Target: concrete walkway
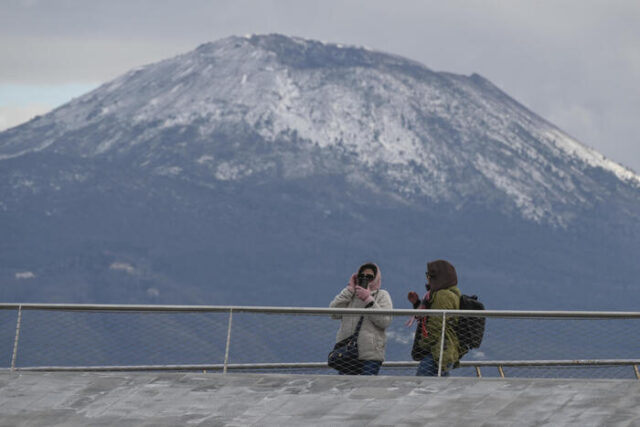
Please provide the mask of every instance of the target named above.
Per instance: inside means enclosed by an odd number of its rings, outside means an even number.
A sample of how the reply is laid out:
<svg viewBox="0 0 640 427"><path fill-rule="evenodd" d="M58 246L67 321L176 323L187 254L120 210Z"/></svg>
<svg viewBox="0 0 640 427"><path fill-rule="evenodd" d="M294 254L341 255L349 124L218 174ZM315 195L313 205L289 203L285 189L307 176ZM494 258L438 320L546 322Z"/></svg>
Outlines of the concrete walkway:
<svg viewBox="0 0 640 427"><path fill-rule="evenodd" d="M47 373L2 371L0 375L0 426L124 426L128 425L165 426L422 426L640 426L640 380L471 379L467 378L354 377L265 374L127 373Z"/></svg>

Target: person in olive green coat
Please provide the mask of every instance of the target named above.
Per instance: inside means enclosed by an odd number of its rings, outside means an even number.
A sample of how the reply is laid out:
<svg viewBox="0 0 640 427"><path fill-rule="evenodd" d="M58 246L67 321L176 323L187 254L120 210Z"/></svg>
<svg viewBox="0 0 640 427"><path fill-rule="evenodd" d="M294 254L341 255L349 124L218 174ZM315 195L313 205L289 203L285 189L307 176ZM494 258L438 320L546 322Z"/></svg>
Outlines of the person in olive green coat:
<svg viewBox="0 0 640 427"><path fill-rule="evenodd" d="M415 337L413 356L417 354L420 361L416 376L437 376L442 347L442 357L441 376L447 376L451 367L460 359L458 338L455 329L457 318L448 318L446 322L444 346L442 343L442 315L420 316ZM421 302L416 292L410 292L408 298L415 308L443 310L458 310L461 293L457 285L457 275L454 266L444 260L438 260L427 263L427 293Z"/></svg>

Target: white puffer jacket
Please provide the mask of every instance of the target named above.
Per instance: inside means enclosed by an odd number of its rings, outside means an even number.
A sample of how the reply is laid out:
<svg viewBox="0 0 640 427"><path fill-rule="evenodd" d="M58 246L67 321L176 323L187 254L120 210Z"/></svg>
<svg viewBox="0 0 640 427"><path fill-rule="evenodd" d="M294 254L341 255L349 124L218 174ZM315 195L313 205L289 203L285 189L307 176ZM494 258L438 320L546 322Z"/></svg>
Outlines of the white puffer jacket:
<svg viewBox="0 0 640 427"><path fill-rule="evenodd" d="M365 315L360 331L358 340L359 360L384 361L386 342L386 335L385 331L392 321L392 316L388 315ZM392 309L392 301L388 292L380 289L381 283L381 272L378 266L376 276L368 287L374 300L373 305L367 309L374 311L378 309ZM355 293L346 287L334 298L330 305L331 308L365 308L365 302L358 298ZM341 324L336 339L337 343L353 334L361 315L331 315L335 319L341 319Z"/></svg>

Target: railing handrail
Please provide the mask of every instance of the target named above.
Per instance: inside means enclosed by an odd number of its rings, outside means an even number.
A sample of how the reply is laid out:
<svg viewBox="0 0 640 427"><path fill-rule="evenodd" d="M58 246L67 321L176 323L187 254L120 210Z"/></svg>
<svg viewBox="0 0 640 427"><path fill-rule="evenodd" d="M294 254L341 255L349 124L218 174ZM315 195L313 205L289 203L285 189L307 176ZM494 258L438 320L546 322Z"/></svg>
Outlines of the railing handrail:
<svg viewBox="0 0 640 427"><path fill-rule="evenodd" d="M425 311L412 309L364 309L313 307L242 306L186 305L152 305L130 304L62 304L40 303L0 303L0 310L37 310L60 311L94 311L117 312L222 312L226 313L230 311L237 312L272 313L281 314L351 314L355 315L364 314L390 315L405 316L412 316ZM442 310L429 309L429 314L439 315L444 313L455 316L496 317L502 318L511 317L552 318L640 318L640 312L612 311L575 311L523 310Z"/></svg>
<svg viewBox="0 0 640 427"><path fill-rule="evenodd" d="M307 369L320 369L329 368L326 362L292 362L290 363L255 363L233 364L184 364L162 365L99 365L77 366L31 366L14 368L17 371L155 371L206 370L221 370L227 369L232 370ZM629 366L640 365L640 359L569 359L567 360L494 360L488 361L484 360L460 361L460 367L536 367L559 366ZM384 361L383 366L393 368L415 367L420 362L412 361ZM0 368L0 371L10 371L10 368Z"/></svg>
<svg viewBox="0 0 640 427"><path fill-rule="evenodd" d="M18 313L10 371L103 371L205 370L221 370L224 374L229 369L235 370L252 369L272 369L327 368L327 362L229 364L229 354L233 314L238 312L272 314L325 315L378 315L411 316L419 315L442 316L441 355L443 351L446 316L469 316L502 318L593 319L640 319L640 312L568 311L486 310L481 311L463 310L431 310L427 311L411 309L367 309L308 307L238 306L103 304L61 304L39 303L0 303L0 310L17 310ZM223 313L228 315L228 327L225 351L224 364L190 365L150 365L114 366L16 366L16 358L20 334L21 316L24 310L79 312L126 313ZM636 378L640 380L640 359L576 359L572 360L484 360L460 361L460 366L475 367L477 377L482 377L481 367L497 366L500 377L505 377L504 367L569 366L582 366L629 365L633 367ZM416 366L418 362L406 361L388 361L383 364L388 367L401 367ZM442 358L438 366L438 375L440 377Z"/></svg>

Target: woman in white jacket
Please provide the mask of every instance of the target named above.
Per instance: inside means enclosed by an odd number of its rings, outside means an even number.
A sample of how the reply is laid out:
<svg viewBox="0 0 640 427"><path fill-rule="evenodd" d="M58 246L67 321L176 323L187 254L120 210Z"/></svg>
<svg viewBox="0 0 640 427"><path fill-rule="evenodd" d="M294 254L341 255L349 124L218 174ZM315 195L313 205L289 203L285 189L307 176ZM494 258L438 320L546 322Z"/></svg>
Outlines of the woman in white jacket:
<svg viewBox="0 0 640 427"><path fill-rule="evenodd" d="M379 267L373 263L366 263L359 268L357 273L352 275L347 286L334 298L330 305L331 308L359 308L382 309L392 309L392 301L388 292L381 289L381 273ZM386 336L385 331L392 321L392 316L388 315L365 315L358 338L359 359L363 366L347 372L341 372L341 374L364 375L377 375L385 356ZM336 342L343 340L355 332L360 316L346 315L332 315L332 318L341 320L340 328L337 334Z"/></svg>

